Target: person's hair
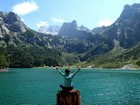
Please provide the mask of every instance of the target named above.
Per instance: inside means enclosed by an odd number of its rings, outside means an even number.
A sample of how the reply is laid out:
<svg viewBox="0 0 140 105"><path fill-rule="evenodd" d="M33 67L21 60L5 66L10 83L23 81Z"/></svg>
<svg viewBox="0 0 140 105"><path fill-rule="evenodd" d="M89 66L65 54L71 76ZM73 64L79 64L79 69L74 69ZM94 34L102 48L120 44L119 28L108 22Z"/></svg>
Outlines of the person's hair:
<svg viewBox="0 0 140 105"><path fill-rule="evenodd" d="M69 68L68 70L67 68L65 71L66 74L69 74L70 72Z"/></svg>

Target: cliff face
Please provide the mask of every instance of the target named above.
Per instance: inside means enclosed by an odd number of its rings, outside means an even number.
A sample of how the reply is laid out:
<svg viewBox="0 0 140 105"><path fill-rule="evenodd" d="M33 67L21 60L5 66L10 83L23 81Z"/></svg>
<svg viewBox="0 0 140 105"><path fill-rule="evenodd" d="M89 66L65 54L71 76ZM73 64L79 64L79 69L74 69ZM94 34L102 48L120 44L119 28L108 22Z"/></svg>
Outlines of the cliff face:
<svg viewBox="0 0 140 105"><path fill-rule="evenodd" d="M87 28L83 26L83 25L79 27L77 24L77 23L74 19L72 22L68 23L63 23L63 24L59 31L58 35L63 36L70 38L79 38L84 39L82 38L87 38L87 36L92 34L92 32Z"/></svg>
<svg viewBox="0 0 140 105"><path fill-rule="evenodd" d="M134 4L132 5L125 5L123 10L119 18L120 20L124 21L128 20L132 20L135 21L135 19L138 20L140 19L139 16L140 18L139 14L140 16L140 4Z"/></svg>
<svg viewBox="0 0 140 105"><path fill-rule="evenodd" d="M35 31L28 28L21 19L18 15L12 12L6 13L8 12L0 12L0 46L8 47L9 45L18 46L19 44L28 45L26 44L34 45L45 46L45 43L47 47L47 43L44 42L48 41L44 38L45 36L45 34L41 34Z"/></svg>
<svg viewBox="0 0 140 105"><path fill-rule="evenodd" d="M116 22L109 27L108 26L102 35L103 36L109 37L111 40L115 40L114 39L120 42L121 47L126 48L132 47L133 45L137 44L140 40L140 34L139 36L140 32L139 28L140 26L140 4L133 4L132 6L130 5L126 5L120 16L116 21Z"/></svg>
<svg viewBox="0 0 140 105"><path fill-rule="evenodd" d="M75 36L77 32L77 31L76 27L77 29L77 24L75 20L70 23L63 23L63 24L59 31L58 35L70 37Z"/></svg>
<svg viewBox="0 0 140 105"><path fill-rule="evenodd" d="M3 34L9 34L11 32L25 32L27 28L27 27L21 20L19 16L12 12L7 13L3 12L0 12L0 33Z"/></svg>

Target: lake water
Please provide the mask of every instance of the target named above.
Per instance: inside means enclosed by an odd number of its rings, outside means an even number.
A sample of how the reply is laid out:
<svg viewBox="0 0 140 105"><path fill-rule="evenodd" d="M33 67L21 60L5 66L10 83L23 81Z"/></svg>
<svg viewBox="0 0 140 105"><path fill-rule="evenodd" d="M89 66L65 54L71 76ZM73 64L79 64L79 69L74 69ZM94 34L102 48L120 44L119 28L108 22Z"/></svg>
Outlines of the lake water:
<svg viewBox="0 0 140 105"><path fill-rule="evenodd" d="M81 71L73 78L73 82L76 89L80 90L80 92L82 100L83 105L140 105L140 71L121 70L117 70L87 69L81 69ZM59 84L63 83L63 77L54 69L56 68L48 69L41 68L37 68L33 69L9 69L9 71L10 72L0 73L0 105L55 105L56 103L56 94L58 90L60 90ZM72 72L74 71L73 69Z"/></svg>

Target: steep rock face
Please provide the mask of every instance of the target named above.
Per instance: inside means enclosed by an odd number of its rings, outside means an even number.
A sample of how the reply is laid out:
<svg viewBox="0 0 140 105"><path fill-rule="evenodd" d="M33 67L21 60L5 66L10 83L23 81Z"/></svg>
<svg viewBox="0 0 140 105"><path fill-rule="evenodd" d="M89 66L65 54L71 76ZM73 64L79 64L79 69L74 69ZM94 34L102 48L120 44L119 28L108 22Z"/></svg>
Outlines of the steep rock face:
<svg viewBox="0 0 140 105"><path fill-rule="evenodd" d="M59 31L58 35L60 35L70 37L75 36L77 29L76 31L77 25L77 24L75 20L70 23L63 23L63 24Z"/></svg>
<svg viewBox="0 0 140 105"><path fill-rule="evenodd" d="M0 13L0 24L1 22L0 26L1 30L5 30L5 33L9 33L10 31L13 32L25 32L27 28L27 26L23 23L18 15L12 12L7 13L1 12ZM2 34L2 31L1 32Z"/></svg>
<svg viewBox="0 0 140 105"><path fill-rule="evenodd" d="M85 39L89 38L90 35L91 37L92 32L87 28L82 25L81 27L78 26L76 21L74 19L72 22L68 23L63 23L63 24L59 31L58 35L63 36L70 38L78 38Z"/></svg>
<svg viewBox="0 0 140 105"><path fill-rule="evenodd" d="M132 19L132 20L136 19L140 19L139 17L140 13L140 4L136 4L136 3L132 5L126 5L125 4L124 9L121 14L119 18L119 20L127 21L128 20Z"/></svg>
<svg viewBox="0 0 140 105"><path fill-rule="evenodd" d="M2 34L9 34L11 32L9 30L4 24L3 18L0 17L0 37L3 37Z"/></svg>
<svg viewBox="0 0 140 105"><path fill-rule="evenodd" d="M81 54L82 53L88 52L92 55L95 55L104 53L110 50L114 47L111 41L105 38L98 34L95 34L95 35L87 28L83 26L79 27L77 25L76 21L72 21L71 23L64 23L61 28L58 35L66 37L70 39L71 40L67 40L67 42L64 46L64 47L67 51L67 52L71 53L73 52Z"/></svg>
<svg viewBox="0 0 140 105"><path fill-rule="evenodd" d="M103 28L104 29L100 28L99 27L97 31L95 29L92 31L96 32L95 31L98 32L95 34L98 34L105 38L107 38L109 40L114 41L112 40L117 40L120 44L120 46L124 48L128 48L136 44L140 41L140 29L139 31L140 25L140 4L135 4L131 5L126 5L124 6L124 10L122 12L120 16L111 26Z"/></svg>
<svg viewBox="0 0 140 105"><path fill-rule="evenodd" d="M140 4L133 4L132 6L128 5L125 6L123 11L122 13L115 23L114 22L113 28L116 27L116 34L117 40L119 40L122 47L127 48L132 46L138 42L140 41L140 29L139 31L140 25Z"/></svg>
<svg viewBox="0 0 140 105"><path fill-rule="evenodd" d="M8 47L10 45L19 46L17 45L22 44L26 45L27 44L32 45L36 45L43 46L47 45L46 43L47 39L45 38L46 34L42 34L28 28L24 23L25 22L22 22L19 16L12 12L6 13L8 12L0 12L0 46Z"/></svg>

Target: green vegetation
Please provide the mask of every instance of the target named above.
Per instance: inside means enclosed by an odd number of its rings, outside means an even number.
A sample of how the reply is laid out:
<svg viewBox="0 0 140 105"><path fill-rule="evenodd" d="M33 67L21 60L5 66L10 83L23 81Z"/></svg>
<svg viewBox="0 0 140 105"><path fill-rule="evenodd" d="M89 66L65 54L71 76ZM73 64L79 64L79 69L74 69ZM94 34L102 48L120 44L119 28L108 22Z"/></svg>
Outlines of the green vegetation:
<svg viewBox="0 0 140 105"><path fill-rule="evenodd" d="M135 66L133 67L139 68L140 64L140 43L137 44L129 49L124 49L118 46L114 48L114 49L107 53L100 55L94 56L87 60L86 62L77 64L77 65L85 67L92 66L90 67L95 67L110 68L119 68L124 66L125 65L132 64Z"/></svg>
<svg viewBox="0 0 140 105"><path fill-rule="evenodd" d="M62 59L64 63L65 66L71 66L72 65L80 62L79 57L78 58L77 54L71 53L64 53L66 52L62 53Z"/></svg>
<svg viewBox="0 0 140 105"><path fill-rule="evenodd" d="M7 58L9 63L9 67L15 68L28 67L26 68L31 67L46 66L44 65L49 66L55 66L61 64L61 59L60 61L61 57L60 59L61 55L61 52L58 51L54 49L48 49L41 47L30 46L26 46L22 45L23 46L18 46L16 47L12 46L8 46L5 50L5 54Z"/></svg>
<svg viewBox="0 0 140 105"><path fill-rule="evenodd" d="M8 65L8 63L6 59L4 54L3 53L2 48L0 48L0 69L6 68Z"/></svg>
<svg viewBox="0 0 140 105"><path fill-rule="evenodd" d="M45 47L45 43L42 47L38 45L24 44L18 44L17 46L11 45L10 45L3 49L5 51L0 53L1 67L7 67L9 63L9 67L14 68L24 68L49 66L74 66L89 67L93 67L114 68L118 68L123 67L123 66L128 64L132 64L136 67L140 67L140 43L139 43L132 47L128 49L123 49L120 45L120 44L116 42L115 47L111 51L107 52L106 51L108 48L106 44L102 42L100 42L99 46L95 46L91 43L89 44L88 45L86 41L77 41L74 39L65 39L59 36L54 36L56 37L51 37L53 42L55 42L55 47L49 48ZM102 52L97 52L99 51L104 51ZM80 46L82 47L80 50ZM92 48L91 49L91 50L88 49ZM68 42L65 41L67 40Z"/></svg>

